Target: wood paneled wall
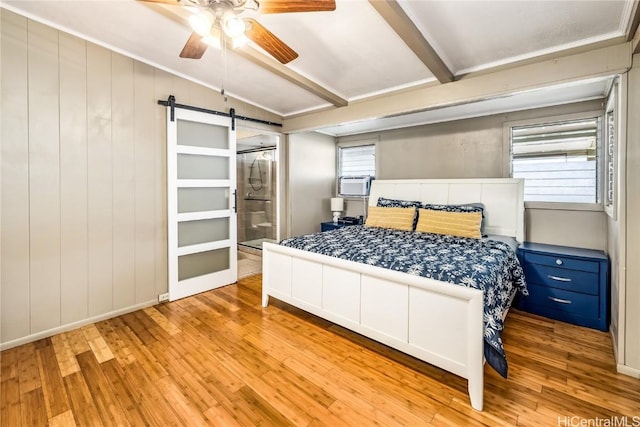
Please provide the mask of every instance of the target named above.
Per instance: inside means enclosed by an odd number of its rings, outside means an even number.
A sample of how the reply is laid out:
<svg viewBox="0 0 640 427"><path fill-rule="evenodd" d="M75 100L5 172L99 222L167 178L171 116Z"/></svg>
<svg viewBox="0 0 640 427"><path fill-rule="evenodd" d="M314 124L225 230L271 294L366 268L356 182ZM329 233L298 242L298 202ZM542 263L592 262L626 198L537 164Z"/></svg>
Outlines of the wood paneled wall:
<svg viewBox="0 0 640 427"><path fill-rule="evenodd" d="M155 302L158 294L167 292L166 262L166 111L156 102L173 94L180 103L226 111L233 106L240 114L277 122L281 117L234 100L225 103L219 93L0 8L1 23L1 144L1 225L0 344L5 348L38 336Z"/></svg>

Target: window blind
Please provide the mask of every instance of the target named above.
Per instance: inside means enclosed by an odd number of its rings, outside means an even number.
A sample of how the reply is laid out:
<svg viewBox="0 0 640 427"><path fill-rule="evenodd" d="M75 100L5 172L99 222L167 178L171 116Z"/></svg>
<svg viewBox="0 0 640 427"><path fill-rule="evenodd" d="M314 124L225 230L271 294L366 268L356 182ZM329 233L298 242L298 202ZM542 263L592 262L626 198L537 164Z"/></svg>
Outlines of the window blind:
<svg viewBox="0 0 640 427"><path fill-rule="evenodd" d="M344 147L339 147L339 163L338 176L340 177L355 176L375 176L375 145L362 145L364 146Z"/></svg>
<svg viewBox="0 0 640 427"><path fill-rule="evenodd" d="M584 203L597 203L597 162L600 128L600 117L579 120L550 123L531 126L511 127L511 161L513 178L525 178L525 201Z"/></svg>

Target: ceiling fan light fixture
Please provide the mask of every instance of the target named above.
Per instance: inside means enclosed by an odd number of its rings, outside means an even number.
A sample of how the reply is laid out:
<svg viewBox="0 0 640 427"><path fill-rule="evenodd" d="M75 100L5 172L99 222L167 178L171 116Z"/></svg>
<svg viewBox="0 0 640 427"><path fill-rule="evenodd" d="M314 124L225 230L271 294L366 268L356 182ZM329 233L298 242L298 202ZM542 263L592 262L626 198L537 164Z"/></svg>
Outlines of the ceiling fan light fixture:
<svg viewBox="0 0 640 427"><path fill-rule="evenodd" d="M208 14L202 13L197 13L189 17L189 23L194 32L198 34L203 37L205 37L209 35L211 31L213 22L212 21Z"/></svg>
<svg viewBox="0 0 640 427"><path fill-rule="evenodd" d="M235 40L235 39L244 35L246 28L244 20L232 13L227 13L222 19L222 27L225 34L229 37Z"/></svg>
<svg viewBox="0 0 640 427"><path fill-rule="evenodd" d="M215 27L214 25L211 29L210 34L207 34L209 35L203 37L201 41L206 44L217 49L221 49L222 48L221 39L220 35L221 35L219 28Z"/></svg>
<svg viewBox="0 0 640 427"><path fill-rule="evenodd" d="M249 40L243 33L243 35L233 38L232 39L232 48L235 49L239 47L241 47L245 45L249 42Z"/></svg>

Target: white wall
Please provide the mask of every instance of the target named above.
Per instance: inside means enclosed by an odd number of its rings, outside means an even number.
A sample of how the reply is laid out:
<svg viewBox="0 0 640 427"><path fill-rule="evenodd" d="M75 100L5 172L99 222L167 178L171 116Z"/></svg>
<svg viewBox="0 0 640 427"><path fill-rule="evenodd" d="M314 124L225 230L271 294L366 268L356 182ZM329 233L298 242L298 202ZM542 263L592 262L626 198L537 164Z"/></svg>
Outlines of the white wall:
<svg viewBox="0 0 640 427"><path fill-rule="evenodd" d="M0 345L4 348L24 340L157 301L157 295L167 291L166 182L166 128L165 109L156 102L174 94L178 102L219 110L235 107L238 114L278 122L279 117L233 100L226 105L218 93L0 8L2 22L1 31L1 202Z"/></svg>
<svg viewBox="0 0 640 427"><path fill-rule="evenodd" d="M335 138L326 135L313 132L288 135L288 188L290 221L289 236L307 234L320 231L320 222L331 220L330 199L335 194L336 150Z"/></svg>

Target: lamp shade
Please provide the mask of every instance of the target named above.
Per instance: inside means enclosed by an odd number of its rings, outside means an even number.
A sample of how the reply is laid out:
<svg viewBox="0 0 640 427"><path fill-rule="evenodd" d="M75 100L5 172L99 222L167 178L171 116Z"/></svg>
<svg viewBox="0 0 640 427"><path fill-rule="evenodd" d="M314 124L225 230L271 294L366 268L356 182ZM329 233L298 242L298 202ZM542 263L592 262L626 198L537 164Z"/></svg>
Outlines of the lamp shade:
<svg viewBox="0 0 640 427"><path fill-rule="evenodd" d="M343 211L344 209L344 199L342 198L331 198L331 211Z"/></svg>

